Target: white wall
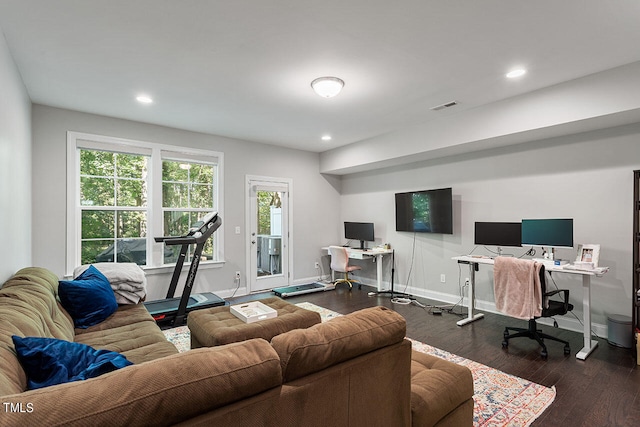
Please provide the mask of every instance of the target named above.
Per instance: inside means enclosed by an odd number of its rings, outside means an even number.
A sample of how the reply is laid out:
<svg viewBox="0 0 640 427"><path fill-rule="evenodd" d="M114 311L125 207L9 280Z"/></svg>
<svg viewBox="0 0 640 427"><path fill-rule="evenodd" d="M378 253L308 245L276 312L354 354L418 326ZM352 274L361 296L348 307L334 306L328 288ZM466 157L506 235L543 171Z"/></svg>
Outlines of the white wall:
<svg viewBox="0 0 640 427"><path fill-rule="evenodd" d="M355 212L359 212L358 219L375 222L377 243L389 242L396 251L396 290L408 289L412 294L433 297L452 302L459 300L459 286L469 274L467 265L457 265L450 257L474 251L473 228L475 221L518 221L523 218L574 217L574 243L595 243L601 245L600 264L612 268L604 277L592 279L592 315L598 332L605 335L606 315L616 313L631 316L633 170L640 169L640 123L620 127L494 149L406 166L344 176L342 180L341 215L343 220L352 220ZM431 189L452 186L454 198L454 235L417 234L415 238L415 254L412 266L413 234L395 232L394 192ZM490 310L494 307L492 269L482 266L476 276L479 307ZM580 279L556 274L556 283L562 288L570 289L575 312L582 320L582 289ZM567 328L582 330L577 320L565 317L561 323ZM575 259L574 251L559 249L560 258ZM512 252L520 256L525 250L516 248ZM490 254L479 247L474 253ZM445 274L446 283L440 283L440 274ZM386 265L385 278L389 282L389 273Z"/></svg>
<svg viewBox="0 0 640 427"><path fill-rule="evenodd" d="M245 244L248 240L244 229L245 219L245 178L246 174L288 178L293 179L293 282L300 284L317 277L313 262L321 258L320 248L338 240L338 231L331 233L339 219L339 194L331 178L324 178L318 171L318 154L209 135L38 105L33 106L34 185L33 258L34 264L45 267L62 277L65 264L66 134L69 130L129 139L220 151L224 153L224 207L223 224L225 235L225 265L221 268L207 269L202 263L196 281L194 292L212 291L223 297L230 295L235 287L234 283L235 271L245 272ZM163 298L171 277L167 274L149 274L149 299ZM241 226L241 235L235 234L235 226ZM241 288L236 295L243 294ZM242 287L247 282L243 278Z"/></svg>
<svg viewBox="0 0 640 427"><path fill-rule="evenodd" d="M8 48L3 34L0 29L0 117L0 210L2 217L0 224L0 234L4 242L0 247L0 285L16 271L31 264L31 102Z"/></svg>

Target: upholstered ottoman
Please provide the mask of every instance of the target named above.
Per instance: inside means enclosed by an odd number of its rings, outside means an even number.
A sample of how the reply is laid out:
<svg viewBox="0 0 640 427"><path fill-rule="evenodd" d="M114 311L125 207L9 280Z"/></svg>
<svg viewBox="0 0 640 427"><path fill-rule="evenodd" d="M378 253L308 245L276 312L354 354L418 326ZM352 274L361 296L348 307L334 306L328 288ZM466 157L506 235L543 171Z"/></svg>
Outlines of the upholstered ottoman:
<svg viewBox="0 0 640 427"><path fill-rule="evenodd" d="M230 306L218 307L190 312L186 322L190 332L192 349L202 347L210 347L257 338L262 338L268 341L275 336L296 329L307 328L322 321L319 313L304 309L276 297L259 300L262 303L276 310L277 317L263 320L252 323L246 323L230 312Z"/></svg>
<svg viewBox="0 0 640 427"><path fill-rule="evenodd" d="M474 403L473 399L474 389L472 373L468 368L437 357L414 351L412 352L411 373L411 402L412 426L444 426L461 427L473 425L473 415Z"/></svg>

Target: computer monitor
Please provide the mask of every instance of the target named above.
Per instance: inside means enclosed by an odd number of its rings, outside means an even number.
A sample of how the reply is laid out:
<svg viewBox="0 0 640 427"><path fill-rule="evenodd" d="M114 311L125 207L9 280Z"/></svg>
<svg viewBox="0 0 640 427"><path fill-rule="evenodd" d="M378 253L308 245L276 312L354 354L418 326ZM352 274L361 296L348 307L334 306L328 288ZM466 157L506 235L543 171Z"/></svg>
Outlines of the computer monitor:
<svg viewBox="0 0 640 427"><path fill-rule="evenodd" d="M364 241L374 241L374 223L354 222L344 222L345 238L349 240L360 240L360 249L365 249Z"/></svg>
<svg viewBox="0 0 640 427"><path fill-rule="evenodd" d="M474 241L476 245L517 247L521 246L521 230L522 226L521 222L475 222L475 228Z"/></svg>
<svg viewBox="0 0 640 427"><path fill-rule="evenodd" d="M573 219L522 219L522 246L534 246L549 247L553 255L553 248L573 248Z"/></svg>

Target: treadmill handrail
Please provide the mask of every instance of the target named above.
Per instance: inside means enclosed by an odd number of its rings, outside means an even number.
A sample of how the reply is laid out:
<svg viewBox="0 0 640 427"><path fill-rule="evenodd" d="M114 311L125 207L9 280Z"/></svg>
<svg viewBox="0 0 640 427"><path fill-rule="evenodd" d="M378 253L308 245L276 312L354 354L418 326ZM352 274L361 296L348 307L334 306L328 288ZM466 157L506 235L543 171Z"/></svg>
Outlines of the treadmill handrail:
<svg viewBox="0 0 640 427"><path fill-rule="evenodd" d="M209 213L201 220L203 224L204 225L205 225L213 221L218 216L218 212L216 211L214 211Z"/></svg>
<svg viewBox="0 0 640 427"><path fill-rule="evenodd" d="M198 242L196 238L194 237L184 237L180 236L178 237L169 237L164 239L163 242L167 245L174 245L193 244Z"/></svg>
<svg viewBox="0 0 640 427"><path fill-rule="evenodd" d="M158 243L164 243L168 245L178 245L199 243L207 239L218 229L221 224L221 218L219 217L217 212L206 214L208 215L204 218L208 220L198 227L192 227L186 235L180 236L171 236L155 237L154 240Z"/></svg>

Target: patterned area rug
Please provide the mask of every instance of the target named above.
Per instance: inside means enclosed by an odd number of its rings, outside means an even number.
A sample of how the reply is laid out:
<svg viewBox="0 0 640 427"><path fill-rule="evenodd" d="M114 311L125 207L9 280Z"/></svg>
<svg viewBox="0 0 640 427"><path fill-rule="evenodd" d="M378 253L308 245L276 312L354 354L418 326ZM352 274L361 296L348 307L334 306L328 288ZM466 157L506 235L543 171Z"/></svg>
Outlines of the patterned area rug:
<svg viewBox="0 0 640 427"><path fill-rule="evenodd" d="M421 352L439 357L467 367L472 371L474 382L474 427L495 427L499 426L522 427L529 426L554 401L556 393L555 387L549 388L486 366L415 340L409 339L414 349ZM185 326L163 331L168 340L175 344L180 352L188 351L190 347L189 329ZM323 322L342 315L335 312L307 302L295 304L306 309L320 313Z"/></svg>
<svg viewBox="0 0 640 427"><path fill-rule="evenodd" d="M556 394L555 387L550 388L506 373L471 360L456 355L415 340L408 338L412 343L413 349L428 354L465 366L471 370L474 381L474 426L482 427L497 426L529 426L554 401Z"/></svg>
<svg viewBox="0 0 640 427"><path fill-rule="evenodd" d="M170 329L164 330L163 331L167 339L175 345L179 352L184 352L190 350L190 331L186 325Z"/></svg>

